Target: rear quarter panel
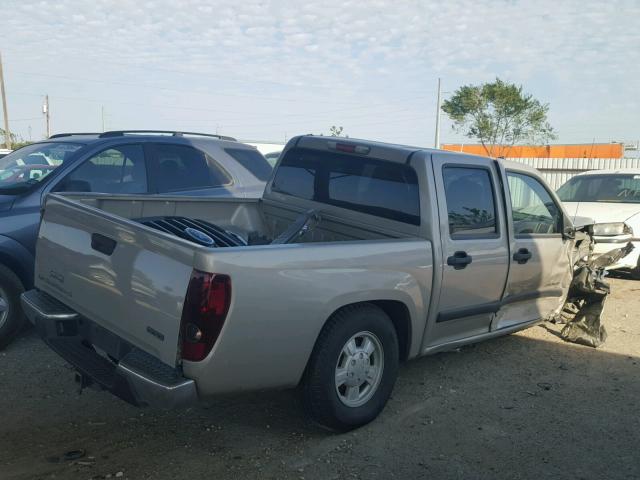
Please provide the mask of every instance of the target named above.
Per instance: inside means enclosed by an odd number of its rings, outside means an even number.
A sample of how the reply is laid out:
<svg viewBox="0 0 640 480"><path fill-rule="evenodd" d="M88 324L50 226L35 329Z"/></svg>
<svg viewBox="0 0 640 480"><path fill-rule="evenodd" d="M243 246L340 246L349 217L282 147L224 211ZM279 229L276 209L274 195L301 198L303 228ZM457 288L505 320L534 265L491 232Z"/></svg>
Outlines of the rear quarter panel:
<svg viewBox="0 0 640 480"><path fill-rule="evenodd" d="M419 350L431 295L433 260L431 244L427 240L412 239L266 246L218 250L210 254L197 254L195 263L200 270L230 275L232 282L232 302L227 320L217 343L209 356L201 362L183 362L185 375L196 380L201 396L235 391L294 386L299 382L320 331L331 314L341 307L349 304L374 300L396 300L405 304L411 316L412 330L410 356L415 356Z"/></svg>

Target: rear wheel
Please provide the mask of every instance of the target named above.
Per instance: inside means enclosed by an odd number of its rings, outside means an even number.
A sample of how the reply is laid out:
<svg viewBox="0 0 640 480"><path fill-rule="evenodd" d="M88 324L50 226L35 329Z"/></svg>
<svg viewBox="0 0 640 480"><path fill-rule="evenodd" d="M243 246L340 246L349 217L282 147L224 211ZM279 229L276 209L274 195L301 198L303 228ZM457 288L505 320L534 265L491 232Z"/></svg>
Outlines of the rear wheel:
<svg viewBox="0 0 640 480"><path fill-rule="evenodd" d="M399 351L397 334L392 322L383 310L371 304L360 304L343 308L332 316L323 329L317 341L303 380L303 401L306 412L316 423L334 430L345 431L364 425L377 417L384 407L391 393L397 377L399 362Z"/></svg>
<svg viewBox="0 0 640 480"><path fill-rule="evenodd" d="M20 305L20 296L24 289L22 284L16 275L11 270L0 264L0 349L2 349L12 341L24 324L24 317Z"/></svg>

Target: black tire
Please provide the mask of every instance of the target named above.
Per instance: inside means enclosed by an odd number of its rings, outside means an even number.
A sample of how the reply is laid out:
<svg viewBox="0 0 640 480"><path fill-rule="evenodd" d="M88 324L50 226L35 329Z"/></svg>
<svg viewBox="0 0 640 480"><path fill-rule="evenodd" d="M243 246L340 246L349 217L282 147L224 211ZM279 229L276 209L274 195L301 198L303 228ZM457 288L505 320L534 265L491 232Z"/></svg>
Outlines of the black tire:
<svg viewBox="0 0 640 480"><path fill-rule="evenodd" d="M635 280L640 280L640 266L638 266L630 271L631 278Z"/></svg>
<svg viewBox="0 0 640 480"><path fill-rule="evenodd" d="M331 317L323 328L316 342L302 382L302 396L305 412L312 420L324 427L337 431L348 431L366 424L376 418L385 406L390 396L397 377L399 364L399 349L397 333L392 322L383 310L374 305L365 303L342 308ZM346 406L340 398L336 384L336 368L344 346L352 337L361 332L370 332L378 339L383 351L382 375L370 398L360 406Z"/></svg>
<svg viewBox="0 0 640 480"><path fill-rule="evenodd" d="M0 264L0 291L4 293L5 301L7 309L6 316L0 323L0 350L4 349L17 335L25 323L24 317L20 303L20 295L24 292L24 288L18 277L8 268ZM2 312L0 312L0 321L2 316Z"/></svg>

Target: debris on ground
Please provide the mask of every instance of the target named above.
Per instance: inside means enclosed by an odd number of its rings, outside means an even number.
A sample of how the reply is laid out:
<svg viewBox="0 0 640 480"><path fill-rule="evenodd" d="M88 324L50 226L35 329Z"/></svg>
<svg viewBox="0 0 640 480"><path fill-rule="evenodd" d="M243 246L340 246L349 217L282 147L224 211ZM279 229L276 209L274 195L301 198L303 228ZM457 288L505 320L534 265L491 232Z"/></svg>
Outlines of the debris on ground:
<svg viewBox="0 0 640 480"><path fill-rule="evenodd" d="M594 258L590 255L577 265L569 290L566 301L560 312L551 319L552 323L565 324L559 336L566 341L596 348L602 345L606 341L607 335L606 328L600 323L606 299L610 292L610 286L605 280L606 273L605 268L616 263L630 253L635 248L630 241L625 247L615 249Z"/></svg>
<svg viewBox="0 0 640 480"><path fill-rule="evenodd" d="M75 450L71 450L66 452L61 455L57 456L50 456L45 459L50 463L58 463L72 461L82 458L86 455L86 451L82 449Z"/></svg>

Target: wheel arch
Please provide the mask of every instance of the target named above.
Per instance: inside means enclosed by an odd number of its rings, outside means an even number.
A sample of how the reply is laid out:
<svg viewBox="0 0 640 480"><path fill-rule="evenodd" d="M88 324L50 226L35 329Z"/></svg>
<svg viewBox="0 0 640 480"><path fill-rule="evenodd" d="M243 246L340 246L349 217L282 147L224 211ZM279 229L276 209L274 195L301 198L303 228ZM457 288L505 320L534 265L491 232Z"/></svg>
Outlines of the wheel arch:
<svg viewBox="0 0 640 480"><path fill-rule="evenodd" d="M404 362L409 358L409 354L411 349L412 331L411 317L407 305L398 300L375 300L367 302L361 302L372 304L383 310L391 320L398 336L400 358L400 362Z"/></svg>
<svg viewBox="0 0 640 480"><path fill-rule="evenodd" d="M382 310L391 320L398 336L399 345L400 361L403 362L409 358L411 350L412 334L411 314L408 306L403 301L392 299L374 299L370 300L356 301L344 304L334 309L326 318L318 332L314 345L307 359L306 365L308 365L314 349L320 335L326 324L339 312L345 309L362 305L372 305Z"/></svg>
<svg viewBox="0 0 640 480"><path fill-rule="evenodd" d="M4 236L0 236L0 263L10 270L16 275L23 285L25 289L31 288L33 283L33 274L34 264L33 257L24 247L14 240Z"/></svg>

